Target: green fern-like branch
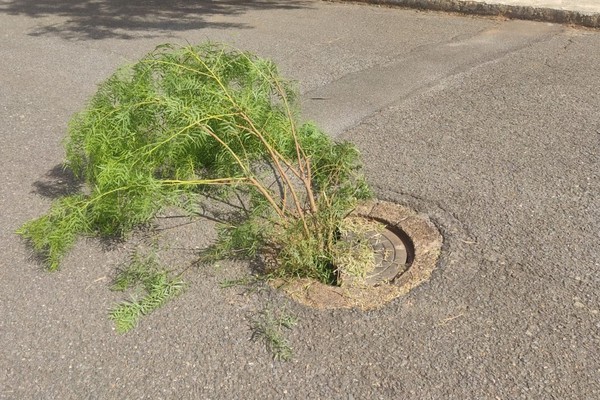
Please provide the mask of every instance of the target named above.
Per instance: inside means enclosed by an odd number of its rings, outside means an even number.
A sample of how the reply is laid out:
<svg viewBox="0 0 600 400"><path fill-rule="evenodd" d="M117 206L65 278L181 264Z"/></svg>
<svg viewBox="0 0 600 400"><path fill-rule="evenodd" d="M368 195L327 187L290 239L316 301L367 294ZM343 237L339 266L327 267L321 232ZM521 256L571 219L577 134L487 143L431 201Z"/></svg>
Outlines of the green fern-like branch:
<svg viewBox="0 0 600 400"><path fill-rule="evenodd" d="M58 268L63 257L81 235L123 236L139 225L149 222L161 210L170 205L189 208L189 200L208 187L223 186L232 190L213 192L226 198L233 191L245 198L250 207L247 221L221 229L217 253L253 256L266 246L277 250L281 274L306 276L328 281L335 233L340 221L358 200L370 194L360 174L359 154L353 146L346 143L336 143L314 125L299 122L298 94L293 84L280 77L274 62L222 45L209 44L181 47L164 44L132 66L121 68L100 87L85 109L72 118L66 143L66 164L87 186L86 194L73 195L56 201L46 215L27 223L18 231L47 262L50 269ZM140 302L134 307L122 308L133 315L144 310Z"/></svg>

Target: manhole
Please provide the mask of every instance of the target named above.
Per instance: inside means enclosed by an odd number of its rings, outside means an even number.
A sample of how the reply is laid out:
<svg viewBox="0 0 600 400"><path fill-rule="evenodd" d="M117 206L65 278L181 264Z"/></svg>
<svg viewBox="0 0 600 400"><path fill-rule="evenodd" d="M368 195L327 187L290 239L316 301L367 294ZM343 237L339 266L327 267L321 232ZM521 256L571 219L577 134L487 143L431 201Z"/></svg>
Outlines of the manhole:
<svg viewBox="0 0 600 400"><path fill-rule="evenodd" d="M375 252L374 268L366 273L365 277L358 279L354 277L342 277L340 286L331 286L309 279L296 279L289 281L275 281L274 285L281 288L291 297L302 304L321 309L346 308L359 308L365 310L377 308L402 295L429 279L436 266L442 246L442 235L426 215L420 214L407 207L384 201L372 201L358 206L352 216L381 222L385 227L378 237L368 238Z"/></svg>

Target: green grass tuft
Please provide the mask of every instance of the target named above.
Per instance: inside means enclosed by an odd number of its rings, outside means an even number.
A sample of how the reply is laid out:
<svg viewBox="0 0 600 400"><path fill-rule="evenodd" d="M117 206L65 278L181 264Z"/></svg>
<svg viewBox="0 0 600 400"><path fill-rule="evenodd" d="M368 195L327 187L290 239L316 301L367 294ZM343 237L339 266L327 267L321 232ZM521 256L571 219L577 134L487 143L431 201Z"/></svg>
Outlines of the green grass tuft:
<svg viewBox="0 0 600 400"><path fill-rule="evenodd" d="M137 288L143 291L141 298L137 300L123 301L110 311L110 317L114 322L118 333L125 333L137 326L140 318L151 313L182 292L184 288L184 282L178 278L170 278L168 271L162 269L155 256L151 255L145 257L135 254L131 263L125 268L120 271L113 281L112 289L116 291L124 291Z"/></svg>
<svg viewBox="0 0 600 400"><path fill-rule="evenodd" d="M275 313L271 309L266 309L258 313L258 316L251 321L251 327L252 333L251 340L256 341L262 341L275 360L288 361L292 359L293 355L293 350L285 336L284 329L292 329L298 322L296 317L285 312Z"/></svg>

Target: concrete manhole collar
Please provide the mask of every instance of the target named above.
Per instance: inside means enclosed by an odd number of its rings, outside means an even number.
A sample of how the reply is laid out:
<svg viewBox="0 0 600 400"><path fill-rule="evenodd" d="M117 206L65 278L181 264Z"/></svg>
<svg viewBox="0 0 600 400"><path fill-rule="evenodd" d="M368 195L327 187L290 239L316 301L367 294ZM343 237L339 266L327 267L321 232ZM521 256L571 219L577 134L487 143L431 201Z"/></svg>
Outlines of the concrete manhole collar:
<svg viewBox="0 0 600 400"><path fill-rule="evenodd" d="M442 237L435 225L425 216L407 207L384 201L370 201L357 207L351 216L375 220L386 226L377 242L373 244L376 260L376 266L365 278L358 281L354 279L344 282L339 286L330 286L310 279L276 280L273 285L283 290L295 300L305 305L319 309L356 308L366 310L379 308L394 299L407 293L412 289L429 279L436 265L442 247Z"/></svg>

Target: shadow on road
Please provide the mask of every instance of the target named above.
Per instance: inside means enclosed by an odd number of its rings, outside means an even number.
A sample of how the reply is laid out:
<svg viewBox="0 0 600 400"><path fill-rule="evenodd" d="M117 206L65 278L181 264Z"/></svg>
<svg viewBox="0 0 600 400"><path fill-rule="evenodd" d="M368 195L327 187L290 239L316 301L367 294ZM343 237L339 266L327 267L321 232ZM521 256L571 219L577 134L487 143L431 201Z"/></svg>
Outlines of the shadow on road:
<svg viewBox="0 0 600 400"><path fill-rule="evenodd" d="M63 164L58 164L45 174L43 178L38 180L33 183L34 188L33 192L46 198L55 199L77 193L82 189L82 182L78 180L70 169L65 168Z"/></svg>
<svg viewBox="0 0 600 400"><path fill-rule="evenodd" d="M284 0L248 0L238 1L234 0L212 1L208 0L194 1L132 0L127 1L115 0L92 1L88 0L71 1L65 0L10 0L0 4L0 13L12 15L23 15L40 20L40 25L29 34L33 36L43 36L47 35L58 36L66 39L93 40L113 38L124 39L140 38L140 31L144 37L151 38L167 32L178 32L209 27L214 28L236 28L240 29L249 28L246 24L240 23L208 21L208 17L238 15L250 10L295 9L308 8L307 3L302 1L292 2Z"/></svg>

